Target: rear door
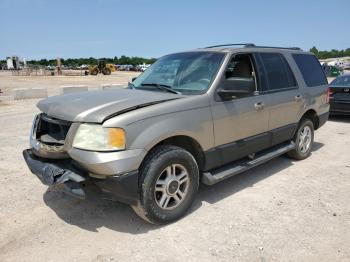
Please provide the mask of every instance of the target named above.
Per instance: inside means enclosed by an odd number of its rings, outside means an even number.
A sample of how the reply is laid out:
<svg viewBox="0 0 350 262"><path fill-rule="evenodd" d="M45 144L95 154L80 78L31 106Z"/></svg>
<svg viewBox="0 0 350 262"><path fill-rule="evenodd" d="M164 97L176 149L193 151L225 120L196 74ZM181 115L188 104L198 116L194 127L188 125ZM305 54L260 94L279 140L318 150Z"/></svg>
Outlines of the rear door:
<svg viewBox="0 0 350 262"><path fill-rule="evenodd" d="M265 85L264 94L268 94L270 97L270 103L268 108L269 114L268 128L271 133L271 145L275 145L288 140L292 138L294 131L299 120L298 117L304 105L304 100L293 73L286 58L282 53L274 52L262 52L256 55L259 62L261 72L260 73L265 76Z"/></svg>

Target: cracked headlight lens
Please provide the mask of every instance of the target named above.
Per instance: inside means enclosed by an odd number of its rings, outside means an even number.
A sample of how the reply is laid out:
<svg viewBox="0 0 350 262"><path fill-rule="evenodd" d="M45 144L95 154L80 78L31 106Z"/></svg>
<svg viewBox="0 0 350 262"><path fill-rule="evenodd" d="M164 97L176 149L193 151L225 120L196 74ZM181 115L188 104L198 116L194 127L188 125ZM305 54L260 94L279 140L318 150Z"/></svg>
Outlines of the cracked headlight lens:
<svg viewBox="0 0 350 262"><path fill-rule="evenodd" d="M100 125L96 124L81 124L78 129L74 138L72 146L75 148L94 151L108 151L125 150L125 131L120 128L104 128Z"/></svg>

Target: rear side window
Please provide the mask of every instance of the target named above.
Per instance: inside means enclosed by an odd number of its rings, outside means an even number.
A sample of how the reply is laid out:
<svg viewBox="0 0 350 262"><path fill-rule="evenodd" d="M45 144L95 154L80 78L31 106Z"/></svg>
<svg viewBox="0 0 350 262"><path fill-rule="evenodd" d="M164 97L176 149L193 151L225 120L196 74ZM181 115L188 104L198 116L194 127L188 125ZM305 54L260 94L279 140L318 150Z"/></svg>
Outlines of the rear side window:
<svg viewBox="0 0 350 262"><path fill-rule="evenodd" d="M294 54L292 55L299 69L300 70L305 82L308 87L318 86L327 84L327 81L321 66L318 60L317 59L314 55L304 54Z"/></svg>
<svg viewBox="0 0 350 262"><path fill-rule="evenodd" d="M260 55L262 64L263 64L267 76L268 86L268 90L276 90L290 88L296 86L296 82L293 74L287 62L284 57L280 54L276 53L261 53Z"/></svg>

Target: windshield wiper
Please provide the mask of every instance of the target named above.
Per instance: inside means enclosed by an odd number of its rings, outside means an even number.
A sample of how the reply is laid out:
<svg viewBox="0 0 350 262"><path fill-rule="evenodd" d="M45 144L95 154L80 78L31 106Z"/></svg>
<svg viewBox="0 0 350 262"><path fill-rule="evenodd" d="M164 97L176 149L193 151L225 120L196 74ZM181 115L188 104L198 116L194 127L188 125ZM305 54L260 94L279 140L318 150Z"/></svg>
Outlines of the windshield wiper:
<svg viewBox="0 0 350 262"><path fill-rule="evenodd" d="M172 87L167 85L155 83L143 83L142 86L154 86L161 90L166 91L177 94L181 94L181 92L175 90L171 88Z"/></svg>

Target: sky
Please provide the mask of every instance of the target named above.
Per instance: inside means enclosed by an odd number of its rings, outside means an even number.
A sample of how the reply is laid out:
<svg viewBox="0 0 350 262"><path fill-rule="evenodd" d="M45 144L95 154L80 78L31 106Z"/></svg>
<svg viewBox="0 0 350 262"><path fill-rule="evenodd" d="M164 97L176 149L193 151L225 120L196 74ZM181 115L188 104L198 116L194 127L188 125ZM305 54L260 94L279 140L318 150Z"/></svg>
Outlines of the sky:
<svg viewBox="0 0 350 262"><path fill-rule="evenodd" d="M0 0L1 19L0 26L0 60L7 56L16 55L29 59L75 58L84 57L111 57L124 55L156 58L169 53L217 44L238 43L254 43L258 45L283 46L297 46L308 51L314 45L320 50L341 49L350 48L349 20L350 0L248 0L244 1L224 0L103 0Z"/></svg>

